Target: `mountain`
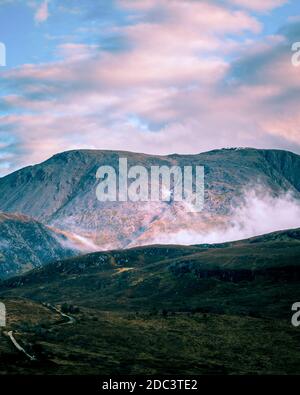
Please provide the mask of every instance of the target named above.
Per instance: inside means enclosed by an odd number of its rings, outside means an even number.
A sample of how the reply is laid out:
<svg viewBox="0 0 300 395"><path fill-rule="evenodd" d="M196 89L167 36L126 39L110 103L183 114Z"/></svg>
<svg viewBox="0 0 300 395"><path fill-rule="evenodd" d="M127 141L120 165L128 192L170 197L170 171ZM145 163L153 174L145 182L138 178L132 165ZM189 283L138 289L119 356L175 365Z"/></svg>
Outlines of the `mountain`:
<svg viewBox="0 0 300 395"><path fill-rule="evenodd" d="M91 250L121 248L156 243L180 232L193 232L201 234L219 229L224 233L232 216L232 210L244 203L247 190L256 190L269 191L274 197L288 191L299 201L300 197L300 156L290 152L275 150L237 149L221 149L195 155L179 155L157 156L126 152L80 150L61 153L38 165L27 167L0 179L0 210L11 213L18 212L35 218L43 223L78 235L89 240ZM141 165L149 169L151 165L205 166L205 207L202 213L188 213L184 202L99 202L96 198L96 172L100 165L109 165L118 170L118 159L125 156L128 160L128 166ZM184 242L181 237L178 242Z"/></svg>
<svg viewBox="0 0 300 395"><path fill-rule="evenodd" d="M71 244L66 235L59 231L50 228L40 223L33 219L23 215L0 213L0 278L5 278L14 275L22 273L33 268L39 267L52 261L76 255L78 252L75 247L71 247Z"/></svg>

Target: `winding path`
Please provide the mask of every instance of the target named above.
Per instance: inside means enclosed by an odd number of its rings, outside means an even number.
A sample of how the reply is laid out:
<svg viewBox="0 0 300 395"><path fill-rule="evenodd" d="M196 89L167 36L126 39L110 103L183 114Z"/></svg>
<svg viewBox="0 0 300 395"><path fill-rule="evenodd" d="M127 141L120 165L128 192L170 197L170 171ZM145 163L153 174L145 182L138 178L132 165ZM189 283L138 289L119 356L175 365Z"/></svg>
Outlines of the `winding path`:
<svg viewBox="0 0 300 395"><path fill-rule="evenodd" d="M6 333L6 334L10 339L16 349L21 352L28 358L32 361L35 361L36 359L35 357L26 352L26 351L18 342L15 338L12 330ZM62 316L63 318L67 318L68 320L69 321L62 324L73 324L76 322L75 318L64 313L60 310L54 306L47 303L43 303L43 305L51 310L56 312Z"/></svg>
<svg viewBox="0 0 300 395"><path fill-rule="evenodd" d="M67 324L74 324L76 322L75 318L64 313L60 310L54 306L49 304L45 304L43 305L55 311L59 314L64 318L66 318L70 321L67 322Z"/></svg>
<svg viewBox="0 0 300 395"><path fill-rule="evenodd" d="M24 354L32 361L36 360L37 359L33 356L27 353L23 347L18 343L13 334L13 331L9 331L7 334L10 339L15 347L16 347L18 351L22 352Z"/></svg>

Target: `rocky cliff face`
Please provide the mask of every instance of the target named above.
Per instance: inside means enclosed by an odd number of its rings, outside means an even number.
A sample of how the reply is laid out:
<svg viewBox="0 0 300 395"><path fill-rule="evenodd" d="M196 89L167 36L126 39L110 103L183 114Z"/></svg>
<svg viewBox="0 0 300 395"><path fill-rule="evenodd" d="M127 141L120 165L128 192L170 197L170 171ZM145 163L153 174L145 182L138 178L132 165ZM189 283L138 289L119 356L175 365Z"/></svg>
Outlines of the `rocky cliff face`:
<svg viewBox="0 0 300 395"><path fill-rule="evenodd" d="M233 209L242 201L245 188L255 188L259 185L262 190L269 190L275 196L285 191L290 191L296 199L300 199L300 157L293 153L275 150L237 149L222 149L196 155L183 155L155 156L123 152L82 150L61 153L38 165L25 168L0 179L0 210L7 212L17 212L32 216L45 224L77 234L88 239L92 249L123 248L129 246L152 243L159 234L171 234L181 231L205 232L227 223ZM119 157L127 157L129 166L141 165L150 170L150 166L174 165L187 166L203 165L205 169L205 208L203 212L195 214L188 213L184 203L155 202L115 202L103 203L96 200L96 187L98 183L95 176L99 165L110 165L117 169Z"/></svg>
<svg viewBox="0 0 300 395"><path fill-rule="evenodd" d="M39 267L49 262L79 254L77 250L68 245L68 240L67 236L60 232L50 228L28 217L22 215L8 214L0 213L0 278L5 278L16 274L20 274L30 269Z"/></svg>

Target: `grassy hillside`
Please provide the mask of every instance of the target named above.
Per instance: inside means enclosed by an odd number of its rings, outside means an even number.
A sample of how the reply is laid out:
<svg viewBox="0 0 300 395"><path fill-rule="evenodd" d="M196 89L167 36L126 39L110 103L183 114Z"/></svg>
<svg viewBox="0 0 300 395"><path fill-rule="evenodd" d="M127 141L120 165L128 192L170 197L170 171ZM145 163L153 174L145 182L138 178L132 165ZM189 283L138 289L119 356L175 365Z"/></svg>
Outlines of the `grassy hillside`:
<svg viewBox="0 0 300 395"><path fill-rule="evenodd" d="M9 329L13 329L18 340L26 349L37 357L37 361L28 361L23 355L15 352L5 336L0 336L0 373L5 374L19 373L26 374L156 374L300 374L300 362L299 350L300 332L283 320L198 313L193 314L175 313L166 315L159 313L127 313L103 311L99 309L81 308L79 313L75 314L76 321L73 325L59 324L59 317L42 306L27 300L6 300L10 312Z"/></svg>
<svg viewBox="0 0 300 395"><path fill-rule="evenodd" d="M36 300L58 303L67 302L79 304L86 307L103 308L113 310L150 311L154 309L166 309L170 311L207 311L211 312L285 318L290 315L290 306L300 298L300 230L298 229L226 244L188 247L172 246L154 246L101 253L95 253L54 263L43 268L35 270L21 277L5 281L0 288L1 295L26 297Z"/></svg>
<svg viewBox="0 0 300 395"><path fill-rule="evenodd" d="M22 276L3 281L0 286L0 297L2 301L8 301L9 325L26 349L37 356L37 361L29 362L9 347L7 338L1 337L0 348L2 364L0 371L8 372L98 374L164 373L211 374L300 374L300 359L299 352L300 330L291 326L292 304L300 300L300 230L296 229L220 245L203 245L187 247L175 246L149 246L120 251L90 254L53 263ZM41 303L49 303L59 306L76 320L73 324L64 323L56 312L45 307Z"/></svg>

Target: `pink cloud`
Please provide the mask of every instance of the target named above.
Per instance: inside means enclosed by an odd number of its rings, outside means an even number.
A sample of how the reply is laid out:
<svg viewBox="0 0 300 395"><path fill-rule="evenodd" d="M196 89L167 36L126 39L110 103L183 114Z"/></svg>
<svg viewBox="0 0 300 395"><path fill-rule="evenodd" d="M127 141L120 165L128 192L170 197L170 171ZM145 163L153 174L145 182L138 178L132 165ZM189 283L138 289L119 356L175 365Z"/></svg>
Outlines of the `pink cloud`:
<svg viewBox="0 0 300 395"><path fill-rule="evenodd" d="M299 69L293 68L289 59L290 53L284 53L281 46L284 42L284 37L274 36L259 42L242 38L245 30L255 34L260 31L262 25L245 11L237 11L209 2L181 1L172 0L164 3L164 19L144 21L117 29L130 43L130 50L113 53L99 51L99 47L68 42L57 47L57 52L63 60L54 63L39 65L28 65L3 73L3 78L14 85L16 92L5 97L3 102L14 114L0 118L0 126L12 130L22 152L16 157L14 167L41 161L59 151L78 148L121 149L162 154L173 152L192 153L229 146L248 146L282 148L298 147L300 124L300 119L297 115L298 97L289 93L300 84ZM267 58L265 62L251 63L246 76L240 81L229 79L232 66L226 57L247 62L249 57ZM161 1L138 1L136 7L145 12ZM131 7L136 2L122 1L123 6ZM233 38L224 40L224 34L230 34ZM272 61L268 61L268 55L272 56Z"/></svg>
<svg viewBox="0 0 300 395"><path fill-rule="evenodd" d="M47 20L49 16L49 9L48 11L49 0L45 0L43 1L42 1L39 7L38 7L34 16L35 21L38 23L44 23L42 22L48 21Z"/></svg>

